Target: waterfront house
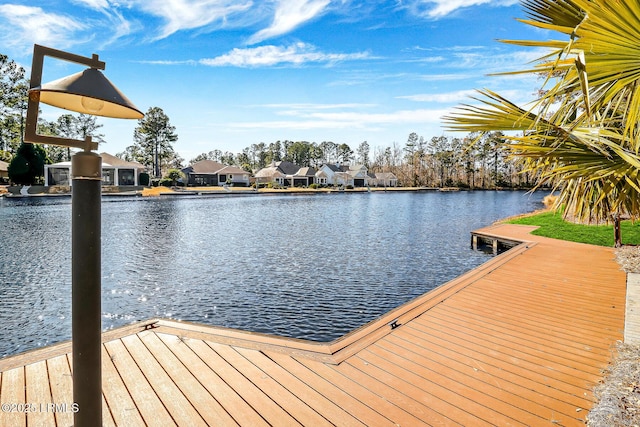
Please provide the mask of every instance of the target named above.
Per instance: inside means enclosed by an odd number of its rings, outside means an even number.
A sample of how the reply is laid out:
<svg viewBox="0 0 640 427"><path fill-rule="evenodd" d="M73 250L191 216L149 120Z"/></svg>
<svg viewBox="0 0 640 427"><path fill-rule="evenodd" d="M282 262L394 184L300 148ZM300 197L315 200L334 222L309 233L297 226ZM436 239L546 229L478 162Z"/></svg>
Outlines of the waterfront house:
<svg viewBox="0 0 640 427"><path fill-rule="evenodd" d="M340 165L330 164L323 164L316 173L316 181L318 184L332 186L342 186L353 185L352 179L350 175L344 171Z"/></svg>
<svg viewBox="0 0 640 427"><path fill-rule="evenodd" d="M298 186L302 186L307 187L311 184L315 183L316 170L311 167L304 167L299 169L296 173L291 175L287 175L286 177L291 186L295 187Z"/></svg>
<svg viewBox="0 0 640 427"><path fill-rule="evenodd" d="M316 173L316 182L322 185L348 186L359 187L364 187L370 185L369 181L369 177L367 169L364 165L346 165L324 164Z"/></svg>
<svg viewBox="0 0 640 427"><path fill-rule="evenodd" d="M140 185L140 174L144 172L145 168L142 164L135 162L129 162L107 153L100 153L102 160L102 186L136 186ZM64 186L71 186L71 162L61 162L44 166L45 186L53 186L57 185Z"/></svg>
<svg viewBox="0 0 640 427"><path fill-rule="evenodd" d="M99 154L101 155L103 162L103 185L126 186L136 186L140 185L140 175L146 171L145 166L137 162L130 162L105 152Z"/></svg>
<svg viewBox="0 0 640 427"><path fill-rule="evenodd" d="M370 174L370 185L380 187L396 187L398 183L397 177L393 173L389 172L378 172L374 174Z"/></svg>
<svg viewBox="0 0 640 427"><path fill-rule="evenodd" d="M370 185L369 180L368 171L365 165L353 165L348 167L345 171L352 177L353 181L353 187L364 187Z"/></svg>
<svg viewBox="0 0 640 427"><path fill-rule="evenodd" d="M284 186L284 182L286 175L282 171L277 168L273 166L270 166L262 169L255 173L255 180L257 185L265 185L271 183L282 186Z"/></svg>
<svg viewBox="0 0 640 427"><path fill-rule="evenodd" d="M294 181L294 178L302 168L294 163L286 161L280 161L276 162L273 162L268 166L259 170L255 174L256 181L259 185L263 185L271 183L282 186L292 185ZM308 176L303 174L307 173L302 171L302 175L298 175L300 179L305 179L308 183Z"/></svg>
<svg viewBox="0 0 640 427"><path fill-rule="evenodd" d="M225 165L221 163L211 160L203 160L181 170L185 175L185 181L188 186L215 186L229 184L235 186L249 186L250 173L238 167Z"/></svg>
<svg viewBox="0 0 640 427"><path fill-rule="evenodd" d="M3 161L0 161L0 183L7 182L8 180L8 163Z"/></svg>

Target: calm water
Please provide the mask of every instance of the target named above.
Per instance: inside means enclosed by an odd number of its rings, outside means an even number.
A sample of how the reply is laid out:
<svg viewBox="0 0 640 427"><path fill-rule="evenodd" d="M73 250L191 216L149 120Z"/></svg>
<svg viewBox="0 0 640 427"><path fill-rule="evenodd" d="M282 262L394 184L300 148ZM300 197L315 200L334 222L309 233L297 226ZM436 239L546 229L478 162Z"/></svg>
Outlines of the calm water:
<svg viewBox="0 0 640 427"><path fill-rule="evenodd" d="M523 192L375 193L357 194L228 197L125 199L103 198L103 258L102 273L103 327L107 329L154 317L165 317L320 341L332 340L486 261L490 255L470 250L470 231L507 216L540 208L543 194L530 195ZM0 323L4 332L0 338L0 357L70 338L70 298L71 210L70 199L0 199Z"/></svg>

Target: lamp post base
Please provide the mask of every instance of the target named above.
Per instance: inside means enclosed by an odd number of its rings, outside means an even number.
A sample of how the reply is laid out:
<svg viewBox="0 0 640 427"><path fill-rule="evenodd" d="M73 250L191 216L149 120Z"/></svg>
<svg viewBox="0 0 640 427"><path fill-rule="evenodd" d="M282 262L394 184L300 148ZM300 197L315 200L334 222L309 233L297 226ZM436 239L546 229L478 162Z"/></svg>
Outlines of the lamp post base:
<svg viewBox="0 0 640 427"><path fill-rule="evenodd" d="M74 415L74 423L76 427L102 425L101 339L101 193L102 159L98 154L87 151L75 153L72 159L72 328L73 382L73 398L79 410Z"/></svg>

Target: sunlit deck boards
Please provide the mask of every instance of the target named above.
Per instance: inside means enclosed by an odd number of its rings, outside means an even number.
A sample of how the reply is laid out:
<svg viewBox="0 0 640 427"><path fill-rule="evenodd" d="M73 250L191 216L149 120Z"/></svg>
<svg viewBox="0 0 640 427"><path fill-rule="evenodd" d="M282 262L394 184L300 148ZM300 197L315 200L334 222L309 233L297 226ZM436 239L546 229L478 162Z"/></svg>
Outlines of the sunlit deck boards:
<svg viewBox="0 0 640 427"><path fill-rule="evenodd" d="M331 343L319 344L211 327L160 320L155 329L145 330L139 324L104 334L103 357L104 425L132 426L141 425L217 425L395 426L446 425L481 426L488 425L581 425L592 403L591 391L611 357L612 345L624 335L625 275L619 268L610 249L528 236L529 227L501 225L482 230L491 235L528 241L473 271L413 301L349 335ZM4 403L71 403L70 348L68 343L0 360L0 401ZM0 425L71 425L70 413L0 413ZM400 326L392 330L389 324L395 319Z"/></svg>

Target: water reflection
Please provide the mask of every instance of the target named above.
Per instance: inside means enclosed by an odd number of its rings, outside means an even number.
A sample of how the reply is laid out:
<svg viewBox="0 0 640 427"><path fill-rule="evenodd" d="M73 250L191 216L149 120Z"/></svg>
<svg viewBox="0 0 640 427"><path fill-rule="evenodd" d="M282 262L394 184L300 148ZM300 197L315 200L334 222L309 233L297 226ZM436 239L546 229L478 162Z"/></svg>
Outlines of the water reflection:
<svg viewBox="0 0 640 427"><path fill-rule="evenodd" d="M489 255L469 250L469 232L503 217L537 209L543 196L519 192L400 193L380 193L295 196L134 199L106 199L103 204L103 326L108 329L135 321L160 316L322 341L334 339L485 261ZM0 355L6 355L70 338L70 204L68 199L0 199L0 241L4 242L0 258L0 322L7 332L0 341Z"/></svg>

